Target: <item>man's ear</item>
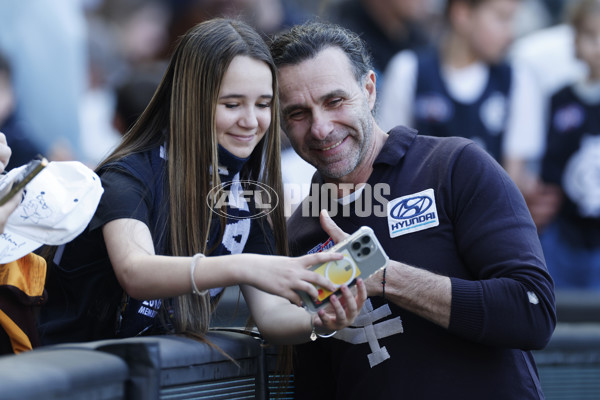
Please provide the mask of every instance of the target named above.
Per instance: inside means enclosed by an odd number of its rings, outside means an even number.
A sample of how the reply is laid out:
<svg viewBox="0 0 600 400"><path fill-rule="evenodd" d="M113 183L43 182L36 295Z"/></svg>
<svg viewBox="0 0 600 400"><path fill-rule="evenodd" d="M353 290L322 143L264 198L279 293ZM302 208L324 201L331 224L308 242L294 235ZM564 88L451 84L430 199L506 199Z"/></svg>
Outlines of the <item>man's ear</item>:
<svg viewBox="0 0 600 400"><path fill-rule="evenodd" d="M372 111L374 108L376 100L376 75L374 71L370 70L367 74L364 80L364 89L366 90L370 109Z"/></svg>

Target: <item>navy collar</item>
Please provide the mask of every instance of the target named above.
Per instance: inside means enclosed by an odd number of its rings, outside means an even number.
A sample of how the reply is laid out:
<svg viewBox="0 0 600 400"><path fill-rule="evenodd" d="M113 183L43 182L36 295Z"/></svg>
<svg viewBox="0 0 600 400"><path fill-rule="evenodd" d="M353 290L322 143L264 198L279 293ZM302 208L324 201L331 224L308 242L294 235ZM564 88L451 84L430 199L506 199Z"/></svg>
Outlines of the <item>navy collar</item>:
<svg viewBox="0 0 600 400"><path fill-rule="evenodd" d="M380 164L381 163L391 165L397 165L404 156L414 141L418 133L417 130L403 126L397 126L390 131L388 137L379 154L375 160L374 165Z"/></svg>

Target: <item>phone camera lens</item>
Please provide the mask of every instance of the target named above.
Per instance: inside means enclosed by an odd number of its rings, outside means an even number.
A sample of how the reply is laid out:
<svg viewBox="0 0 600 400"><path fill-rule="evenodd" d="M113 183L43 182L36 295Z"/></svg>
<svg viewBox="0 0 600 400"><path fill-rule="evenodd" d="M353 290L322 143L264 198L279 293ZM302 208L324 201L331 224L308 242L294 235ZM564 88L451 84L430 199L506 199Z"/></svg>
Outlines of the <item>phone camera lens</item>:
<svg viewBox="0 0 600 400"><path fill-rule="evenodd" d="M358 242L353 242L352 245L353 250L359 250L361 246L362 245Z"/></svg>
<svg viewBox="0 0 600 400"><path fill-rule="evenodd" d="M370 238L369 236L364 236L361 238L361 242L364 244L365 244L369 243L371 239Z"/></svg>
<svg viewBox="0 0 600 400"><path fill-rule="evenodd" d="M362 249L363 255L367 256L370 253L371 249L367 247L366 247Z"/></svg>

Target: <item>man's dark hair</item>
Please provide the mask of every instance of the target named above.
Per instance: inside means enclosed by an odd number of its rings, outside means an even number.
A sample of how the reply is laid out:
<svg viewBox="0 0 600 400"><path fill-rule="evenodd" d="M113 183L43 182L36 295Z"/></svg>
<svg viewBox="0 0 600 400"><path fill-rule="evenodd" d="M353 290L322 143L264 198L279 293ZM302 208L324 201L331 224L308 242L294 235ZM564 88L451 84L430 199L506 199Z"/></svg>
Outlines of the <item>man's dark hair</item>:
<svg viewBox="0 0 600 400"><path fill-rule="evenodd" d="M285 65L294 65L315 57L318 53L327 48L334 47L340 48L348 57L356 80L359 81L366 75L368 71L373 69L372 60L365 43L356 33L337 25L329 23L311 21L295 26L288 31L274 37L269 45L275 64L278 68Z"/></svg>

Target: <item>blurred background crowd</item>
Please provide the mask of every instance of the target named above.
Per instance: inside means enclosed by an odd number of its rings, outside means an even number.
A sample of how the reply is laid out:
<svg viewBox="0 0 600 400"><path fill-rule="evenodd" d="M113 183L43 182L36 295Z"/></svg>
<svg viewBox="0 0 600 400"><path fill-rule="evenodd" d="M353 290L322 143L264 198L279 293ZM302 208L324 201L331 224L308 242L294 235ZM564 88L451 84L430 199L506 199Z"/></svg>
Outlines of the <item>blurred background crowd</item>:
<svg viewBox="0 0 600 400"><path fill-rule="evenodd" d="M378 82L378 119L384 129L400 124L416 127L423 133L440 134L462 132L482 145L502 164L520 188L529 205L541 237L549 266L558 288L600 290L600 149L597 138L600 128L600 46L600 2L581 0L218 0L30 0L26 2L0 1L0 128L14 152L7 170L21 165L40 152L51 160L79 160L92 167L107 155L145 107L157 86L176 39L198 22L218 16L242 18L267 37L294 24L317 18L333 21L360 33L371 49ZM289 182L300 184L310 181L310 167L284 168L297 174L284 177ZM464 106L466 114L476 106L481 118L477 126L457 117ZM300 162L288 148L283 154L285 167ZM572 9L585 2L589 8L574 15Z"/></svg>

